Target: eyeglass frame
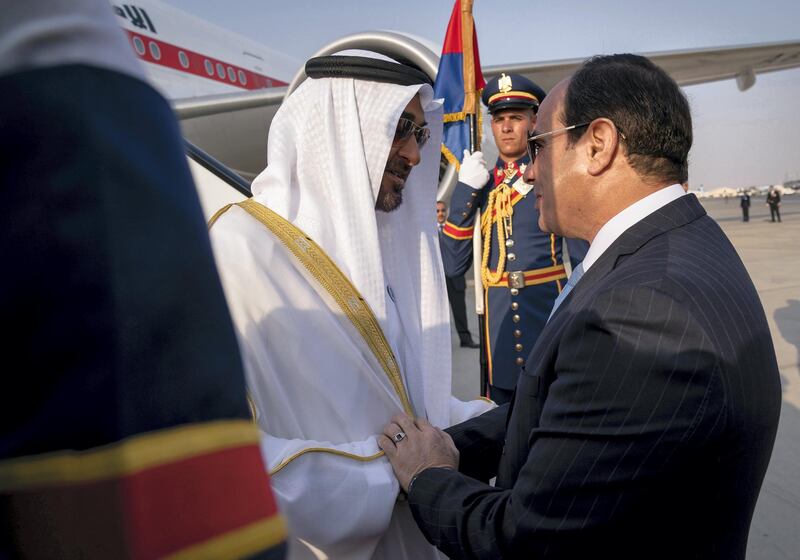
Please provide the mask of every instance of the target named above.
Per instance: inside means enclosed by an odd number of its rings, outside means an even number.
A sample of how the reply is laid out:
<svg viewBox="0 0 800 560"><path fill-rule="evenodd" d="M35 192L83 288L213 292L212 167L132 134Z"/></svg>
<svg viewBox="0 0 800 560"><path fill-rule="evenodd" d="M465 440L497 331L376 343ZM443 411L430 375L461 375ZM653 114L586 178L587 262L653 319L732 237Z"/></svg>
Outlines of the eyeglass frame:
<svg viewBox="0 0 800 560"><path fill-rule="evenodd" d="M543 146L536 142L541 138L550 136L582 127L591 125L594 121L594 120L576 124L546 132L535 135L529 135L527 139L527 154L530 160L529 165L533 165L539 151ZM623 141L626 138L623 132L615 125L615 127Z"/></svg>
<svg viewBox="0 0 800 560"><path fill-rule="evenodd" d="M397 144L405 141L413 135L417 143L418 148L422 148L430 138L431 132L428 127L418 125L411 119L404 117L400 117L398 123L393 140L393 144ZM410 124L409 130L406 134L401 136L400 125L404 121Z"/></svg>

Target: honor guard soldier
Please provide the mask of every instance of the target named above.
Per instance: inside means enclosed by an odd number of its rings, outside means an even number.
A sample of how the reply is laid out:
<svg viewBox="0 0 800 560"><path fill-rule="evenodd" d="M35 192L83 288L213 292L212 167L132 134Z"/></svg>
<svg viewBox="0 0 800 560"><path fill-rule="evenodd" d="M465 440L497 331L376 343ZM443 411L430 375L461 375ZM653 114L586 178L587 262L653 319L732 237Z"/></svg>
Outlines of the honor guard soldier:
<svg viewBox="0 0 800 560"><path fill-rule="evenodd" d="M555 299L565 284L567 276L562 257L562 238L539 230L537 209L532 185L524 182L522 175L529 160L527 153L527 136L535 125L537 108L546 95L542 88L523 76L505 72L487 82L482 98L491 116L494 139L500 156L490 173L481 152L465 152L451 202L451 212L443 229L442 250L446 276L464 275L474 258L481 271L485 302L485 348L488 370L489 396L499 404L509 401L516 385L519 372L546 322ZM569 240L567 252L573 265L578 265L589 246L583 241ZM473 255L473 237L477 209L481 209L481 255Z"/></svg>

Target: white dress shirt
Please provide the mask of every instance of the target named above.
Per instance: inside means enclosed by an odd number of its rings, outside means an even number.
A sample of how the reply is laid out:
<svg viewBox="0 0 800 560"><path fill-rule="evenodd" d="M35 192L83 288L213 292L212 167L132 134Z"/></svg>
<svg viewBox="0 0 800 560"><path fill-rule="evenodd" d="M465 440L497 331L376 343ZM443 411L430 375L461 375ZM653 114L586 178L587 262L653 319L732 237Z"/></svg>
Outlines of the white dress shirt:
<svg viewBox="0 0 800 560"><path fill-rule="evenodd" d="M629 206L614 216L600 229L595 237L590 243L590 247L582 263L584 274L592 266L616 239L631 227L652 213L671 202L687 194L679 183L660 189Z"/></svg>

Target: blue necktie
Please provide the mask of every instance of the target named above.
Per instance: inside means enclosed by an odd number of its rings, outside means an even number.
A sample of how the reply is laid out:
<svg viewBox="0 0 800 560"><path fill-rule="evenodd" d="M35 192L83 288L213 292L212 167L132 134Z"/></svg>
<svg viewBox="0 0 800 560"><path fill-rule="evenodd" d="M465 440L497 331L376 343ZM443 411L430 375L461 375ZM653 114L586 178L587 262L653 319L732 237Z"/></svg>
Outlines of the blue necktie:
<svg viewBox="0 0 800 560"><path fill-rule="evenodd" d="M566 285L554 302L548 321L549 321L559 306L581 278L584 272L583 263L580 263L573 271Z"/></svg>

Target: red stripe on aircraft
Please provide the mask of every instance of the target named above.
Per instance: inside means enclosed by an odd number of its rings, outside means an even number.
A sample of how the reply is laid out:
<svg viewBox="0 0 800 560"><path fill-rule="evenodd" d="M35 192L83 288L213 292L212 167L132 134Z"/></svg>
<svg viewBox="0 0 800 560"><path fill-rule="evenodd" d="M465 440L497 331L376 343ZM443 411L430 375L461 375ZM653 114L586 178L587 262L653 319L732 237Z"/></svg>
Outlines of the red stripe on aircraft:
<svg viewBox="0 0 800 560"><path fill-rule="evenodd" d="M211 57L150 37L125 29L135 54L144 61L194 75L243 89L250 90L284 86L288 83L215 58Z"/></svg>

